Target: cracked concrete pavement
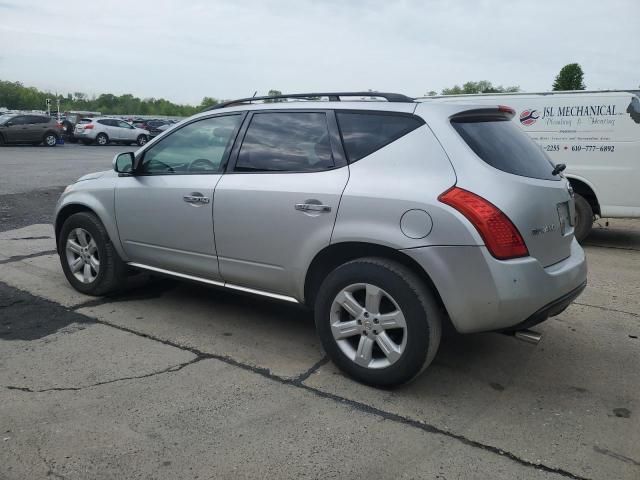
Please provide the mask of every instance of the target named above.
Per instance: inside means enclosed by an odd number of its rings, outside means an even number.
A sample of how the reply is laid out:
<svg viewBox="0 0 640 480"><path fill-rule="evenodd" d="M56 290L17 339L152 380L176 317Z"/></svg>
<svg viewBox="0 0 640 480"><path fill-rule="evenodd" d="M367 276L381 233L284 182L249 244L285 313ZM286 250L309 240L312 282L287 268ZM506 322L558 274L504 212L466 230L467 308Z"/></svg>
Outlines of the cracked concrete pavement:
<svg viewBox="0 0 640 480"><path fill-rule="evenodd" d="M0 479L47 478L83 479L92 478L357 478L638 479L640 473L640 221L616 221L595 230L586 247L590 269L588 290L566 312L536 328L545 335L537 347L497 334L446 337L432 366L412 384L395 390L377 390L356 383L340 374L321 352L310 313L298 307L178 281L137 276L123 295L97 299L79 294L67 285L55 254L52 226L42 222L44 207L39 212L18 214L11 206L0 228L0 445Z"/></svg>

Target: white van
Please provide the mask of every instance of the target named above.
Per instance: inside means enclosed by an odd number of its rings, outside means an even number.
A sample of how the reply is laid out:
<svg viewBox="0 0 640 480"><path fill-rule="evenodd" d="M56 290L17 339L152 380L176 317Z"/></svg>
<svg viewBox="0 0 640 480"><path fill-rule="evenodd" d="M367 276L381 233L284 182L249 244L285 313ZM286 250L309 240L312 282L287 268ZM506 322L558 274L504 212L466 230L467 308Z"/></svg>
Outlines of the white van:
<svg viewBox="0 0 640 480"><path fill-rule="evenodd" d="M517 110L513 120L535 141L546 151L554 164L566 164L565 176L569 179L575 193L576 207L576 237L581 241L589 234L595 217L640 218L640 90L624 91L586 91L461 95L426 97L434 101L479 104L505 105Z"/></svg>

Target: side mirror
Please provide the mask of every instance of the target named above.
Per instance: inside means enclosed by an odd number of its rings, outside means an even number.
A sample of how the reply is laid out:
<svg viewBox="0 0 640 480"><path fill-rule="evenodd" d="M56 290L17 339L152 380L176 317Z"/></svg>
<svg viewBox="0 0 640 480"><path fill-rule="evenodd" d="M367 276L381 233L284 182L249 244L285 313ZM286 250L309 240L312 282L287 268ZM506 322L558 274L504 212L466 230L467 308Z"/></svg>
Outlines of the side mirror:
<svg viewBox="0 0 640 480"><path fill-rule="evenodd" d="M4 125L7 127L9 127L13 125L13 122L9 121L7 121Z"/></svg>
<svg viewBox="0 0 640 480"><path fill-rule="evenodd" d="M120 174L131 175L133 171L135 157L133 152L124 152L126 153L121 153L115 156L113 163L114 170Z"/></svg>

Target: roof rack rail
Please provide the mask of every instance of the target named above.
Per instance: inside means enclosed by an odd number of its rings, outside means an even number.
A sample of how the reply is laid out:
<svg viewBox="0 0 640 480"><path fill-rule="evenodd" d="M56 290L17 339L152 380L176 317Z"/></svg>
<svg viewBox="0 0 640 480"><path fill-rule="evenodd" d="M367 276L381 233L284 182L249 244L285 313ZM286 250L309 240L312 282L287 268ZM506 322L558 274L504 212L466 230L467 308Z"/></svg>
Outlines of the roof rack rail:
<svg viewBox="0 0 640 480"><path fill-rule="evenodd" d="M386 99L389 102L413 103L414 99L403 94L367 91L368 92L330 92L308 93L286 94L270 96L250 97L233 100L214 105L202 111L206 111L223 108L238 104L246 103L250 103L254 101L265 100L288 99L312 99L315 97L328 97L330 101L340 101L340 97L377 97Z"/></svg>

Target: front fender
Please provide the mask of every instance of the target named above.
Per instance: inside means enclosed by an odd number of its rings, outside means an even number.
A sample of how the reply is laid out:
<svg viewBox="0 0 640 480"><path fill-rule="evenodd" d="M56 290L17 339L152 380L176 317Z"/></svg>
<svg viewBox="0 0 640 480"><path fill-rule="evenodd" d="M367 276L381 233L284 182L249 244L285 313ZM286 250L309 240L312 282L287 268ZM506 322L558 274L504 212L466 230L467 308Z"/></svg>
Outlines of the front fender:
<svg viewBox="0 0 640 480"><path fill-rule="evenodd" d="M110 239L120 257L124 261L128 261L120 240L115 217L115 188L111 185L100 186L96 185L101 180L91 181L86 183L91 184L91 188L82 184L86 182L80 182L69 187L70 189L63 194L58 201L55 212L55 221L56 245L58 248L58 236L63 222L69 215L78 211L88 210L96 214L106 229Z"/></svg>

